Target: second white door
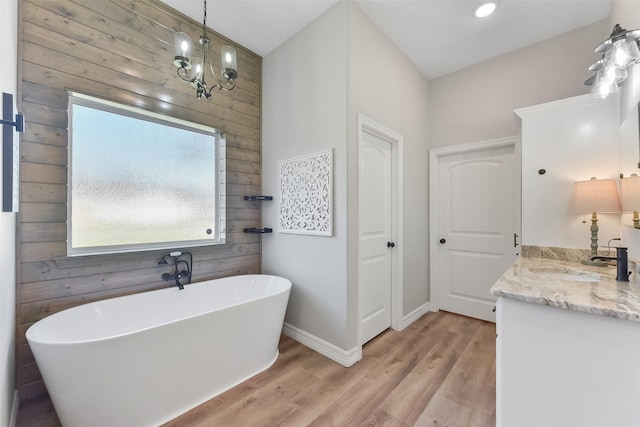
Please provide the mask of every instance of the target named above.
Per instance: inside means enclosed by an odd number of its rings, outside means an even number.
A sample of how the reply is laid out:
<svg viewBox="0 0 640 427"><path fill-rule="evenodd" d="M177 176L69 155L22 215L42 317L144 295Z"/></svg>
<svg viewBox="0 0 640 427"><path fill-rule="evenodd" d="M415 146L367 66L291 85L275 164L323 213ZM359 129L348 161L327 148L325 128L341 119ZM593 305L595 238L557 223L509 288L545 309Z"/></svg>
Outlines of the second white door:
<svg viewBox="0 0 640 427"><path fill-rule="evenodd" d="M431 238L438 239L437 264L438 297L440 309L495 322L495 315L492 311L496 298L490 294L490 288L495 282L515 260L517 252L515 240L519 227L517 217L518 197L515 161L515 142L508 144L438 156L437 166L437 197L438 235Z"/></svg>

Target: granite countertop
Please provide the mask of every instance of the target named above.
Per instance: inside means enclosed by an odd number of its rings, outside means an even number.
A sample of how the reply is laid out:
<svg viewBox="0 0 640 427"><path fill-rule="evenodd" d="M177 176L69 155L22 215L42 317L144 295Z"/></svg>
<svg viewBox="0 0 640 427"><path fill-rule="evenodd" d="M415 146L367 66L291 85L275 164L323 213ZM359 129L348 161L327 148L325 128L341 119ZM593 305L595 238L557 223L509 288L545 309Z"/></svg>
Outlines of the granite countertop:
<svg viewBox="0 0 640 427"><path fill-rule="evenodd" d="M501 297L610 317L640 322L640 284L635 282L619 282L615 280L616 274L616 267L592 267L573 262L538 258L521 257L501 276L491 289L492 294Z"/></svg>

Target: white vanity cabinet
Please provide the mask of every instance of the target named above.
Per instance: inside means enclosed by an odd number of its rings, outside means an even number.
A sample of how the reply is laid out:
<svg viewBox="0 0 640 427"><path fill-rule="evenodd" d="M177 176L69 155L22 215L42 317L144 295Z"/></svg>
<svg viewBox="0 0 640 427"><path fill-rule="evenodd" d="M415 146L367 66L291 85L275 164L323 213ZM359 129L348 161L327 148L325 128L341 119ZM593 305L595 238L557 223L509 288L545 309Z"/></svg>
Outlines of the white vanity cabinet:
<svg viewBox="0 0 640 427"><path fill-rule="evenodd" d="M640 427L640 322L575 311L500 296L497 305L497 400L496 415L497 427Z"/></svg>

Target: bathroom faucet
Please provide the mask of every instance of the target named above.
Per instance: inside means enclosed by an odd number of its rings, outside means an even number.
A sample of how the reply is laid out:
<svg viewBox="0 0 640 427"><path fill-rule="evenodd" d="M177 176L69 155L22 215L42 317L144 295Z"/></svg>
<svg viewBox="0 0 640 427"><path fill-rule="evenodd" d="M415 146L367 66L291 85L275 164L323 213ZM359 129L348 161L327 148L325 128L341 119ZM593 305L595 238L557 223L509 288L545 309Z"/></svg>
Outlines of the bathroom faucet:
<svg viewBox="0 0 640 427"><path fill-rule="evenodd" d="M631 273L628 269L628 256L626 247L616 247L616 257L596 256L591 257L591 261L598 260L616 260L617 272L616 281L629 281L629 276Z"/></svg>
<svg viewBox="0 0 640 427"><path fill-rule="evenodd" d="M162 273L161 279L168 282L175 281L175 285L181 290L183 290L184 286L181 280L186 279L187 283L191 283L192 269L190 264L192 264L192 256L190 252L183 253L181 252L172 252L167 255L163 256L158 265L164 265L168 264L167 258L171 258L173 260L174 270L174 274L166 273ZM188 255L191 262L179 258L184 255ZM186 265L184 269L180 271L180 265L182 264Z"/></svg>

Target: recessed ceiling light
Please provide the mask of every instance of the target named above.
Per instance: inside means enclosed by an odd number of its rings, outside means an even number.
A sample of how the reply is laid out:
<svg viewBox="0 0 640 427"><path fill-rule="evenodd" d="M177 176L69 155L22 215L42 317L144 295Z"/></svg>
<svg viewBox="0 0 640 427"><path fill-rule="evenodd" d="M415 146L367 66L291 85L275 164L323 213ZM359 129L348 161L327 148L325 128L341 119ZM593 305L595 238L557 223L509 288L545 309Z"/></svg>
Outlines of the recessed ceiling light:
<svg viewBox="0 0 640 427"><path fill-rule="evenodd" d="M488 16L492 14L496 9L497 5L493 2L487 2L478 7L475 12L475 16L479 18L483 18Z"/></svg>

